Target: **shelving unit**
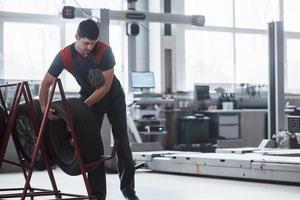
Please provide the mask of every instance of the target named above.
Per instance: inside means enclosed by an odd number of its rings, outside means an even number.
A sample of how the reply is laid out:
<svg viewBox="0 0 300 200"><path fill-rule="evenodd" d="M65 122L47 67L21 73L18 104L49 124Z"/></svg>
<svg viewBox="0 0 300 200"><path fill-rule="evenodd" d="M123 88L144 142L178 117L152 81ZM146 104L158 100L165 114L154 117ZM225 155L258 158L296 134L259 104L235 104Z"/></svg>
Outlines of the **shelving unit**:
<svg viewBox="0 0 300 200"><path fill-rule="evenodd" d="M145 97L141 98L135 98L132 107L131 111L133 118L134 123L144 143L145 142L153 142L156 140L161 140L161 138L156 138L167 134L166 128L165 127L166 123L166 119L163 112L161 112L162 108L161 107L166 104L171 104L173 103L173 99L165 99L158 97Z"/></svg>

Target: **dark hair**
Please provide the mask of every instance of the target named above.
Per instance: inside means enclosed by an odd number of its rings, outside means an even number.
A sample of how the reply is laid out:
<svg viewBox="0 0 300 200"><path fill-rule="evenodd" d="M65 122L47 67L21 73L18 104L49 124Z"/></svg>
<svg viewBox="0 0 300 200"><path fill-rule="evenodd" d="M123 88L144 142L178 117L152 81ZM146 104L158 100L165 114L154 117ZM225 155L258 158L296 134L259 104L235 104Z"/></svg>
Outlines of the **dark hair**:
<svg viewBox="0 0 300 200"><path fill-rule="evenodd" d="M99 29L97 23L91 19L86 19L88 20L81 21L77 29L77 34L78 34L80 38L85 38L85 37L91 40L96 40L98 38L99 34Z"/></svg>

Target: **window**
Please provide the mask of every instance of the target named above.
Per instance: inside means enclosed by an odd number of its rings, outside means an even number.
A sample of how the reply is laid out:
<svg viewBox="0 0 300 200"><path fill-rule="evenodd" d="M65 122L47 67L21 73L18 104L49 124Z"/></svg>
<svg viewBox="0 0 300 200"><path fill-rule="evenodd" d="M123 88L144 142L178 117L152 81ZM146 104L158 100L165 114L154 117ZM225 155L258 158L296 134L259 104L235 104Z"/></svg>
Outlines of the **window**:
<svg viewBox="0 0 300 200"><path fill-rule="evenodd" d="M220 0L199 0L185 0L185 14L203 14L206 19L206 25L202 28L192 30L188 28L185 33L185 61L186 85L188 90L191 90L194 83L244 83L263 84L268 83L268 48L267 33L256 29L262 29L267 30L267 23L275 20L279 18L279 0L228 0L224 1Z"/></svg>
<svg viewBox="0 0 300 200"><path fill-rule="evenodd" d="M284 0L284 27L285 31L300 31L300 25L299 21L300 13L299 14L300 6L300 1L298 0Z"/></svg>
<svg viewBox="0 0 300 200"><path fill-rule="evenodd" d="M300 61L299 57L300 49L300 28L299 19L300 15L299 11L300 7L300 1L296 0L284 0L284 27L285 31L290 31L294 32L292 38L289 36L292 36L288 33L285 34L286 59L285 74L285 91L289 93L300 93L299 84L300 84L299 79L299 74L300 70L299 69Z"/></svg>
<svg viewBox="0 0 300 200"><path fill-rule="evenodd" d="M232 13L233 7L233 0L186 0L185 3L185 13L188 15L204 15L206 20L205 23L206 25L223 26L232 27L233 25L233 17Z"/></svg>
<svg viewBox="0 0 300 200"><path fill-rule="evenodd" d="M58 21L57 26L53 20L51 24L45 24L45 18L40 18L36 15L43 14L58 15L62 8L63 4L78 7L79 5L73 0L44 0L40 1L34 0L0 0L0 11L11 12L20 12L15 19L17 21L9 21L4 17L2 18L3 24L3 36L5 40L0 46L3 45L3 69L4 75L0 77L8 79L42 79L44 74L49 67L55 56L61 48L61 31L65 31L66 35L65 44L70 44L75 41L75 34L78 23L81 19L75 19L66 21L66 25L64 28ZM115 73L122 82L123 80L123 50L122 48L124 32L120 26L111 26L110 34L111 38L111 45L116 58ZM121 0L101 1L85 0L79 2L81 7L88 8L105 8L115 10L122 10L125 3ZM64 84L65 89L70 91L79 90L76 81L67 73L63 73L61 77ZM24 17L30 19L31 23L26 22L22 23L23 19L22 12ZM0 31L0 35L2 35L1 30Z"/></svg>
<svg viewBox="0 0 300 200"><path fill-rule="evenodd" d="M60 42L59 27L54 25L27 23L8 22L4 22L4 68L4 78L8 79L12 79L39 80L43 78L44 74L48 68L51 63L53 58L57 52L60 48Z"/></svg>
<svg viewBox="0 0 300 200"><path fill-rule="evenodd" d="M104 8L114 10L122 10L123 8L123 1L121 0L117 0L101 1L89 0L79 1L77 0L77 1L80 5L80 7L85 8ZM77 7L79 6L76 2L75 0L66 0L66 5L74 6Z"/></svg>
<svg viewBox="0 0 300 200"><path fill-rule="evenodd" d="M124 40L125 38L121 36L125 36L124 29L124 28L119 25L111 25L110 28L110 45L114 54L116 62L116 64L114 67L114 72L116 76L119 80L124 87L124 65L123 67L124 59Z"/></svg>
<svg viewBox="0 0 300 200"><path fill-rule="evenodd" d="M77 30L77 27L79 22L67 22L65 26L65 46L72 44L74 41L75 43L75 34ZM70 73L65 70L64 70L61 76L64 77L65 82L64 83L64 87L66 91L78 91L80 90L80 86L77 83L75 79Z"/></svg>
<svg viewBox="0 0 300 200"><path fill-rule="evenodd" d="M187 90L193 90L194 83L232 83L234 80L234 67L233 44L233 33L217 32L203 31L187 30L185 34L185 38L186 44L185 48L186 56L186 82Z"/></svg>
<svg viewBox="0 0 300 200"><path fill-rule="evenodd" d="M299 58L300 52L300 39L288 39L286 40L287 58L287 68L286 73L287 71L287 76L285 77L288 77L285 82L286 86L285 88L287 92L295 93L295 92L299 93L299 89L300 81L299 77L300 75L300 56Z"/></svg>
<svg viewBox="0 0 300 200"><path fill-rule="evenodd" d="M245 34L236 34L236 83L252 83L254 84L259 83L268 83L268 43L266 35L250 34Z"/></svg>
<svg viewBox="0 0 300 200"><path fill-rule="evenodd" d="M61 8L62 2L62 0L38 0L40 1L34 0L1 0L0 3L0 9L1 11L18 12L26 13L45 14L49 14L58 15L59 12Z"/></svg>
<svg viewBox="0 0 300 200"><path fill-rule="evenodd" d="M275 0L235 0L235 23L236 27L243 28L268 29L267 28L267 23L273 21L277 18L276 15L276 4L279 1Z"/></svg>

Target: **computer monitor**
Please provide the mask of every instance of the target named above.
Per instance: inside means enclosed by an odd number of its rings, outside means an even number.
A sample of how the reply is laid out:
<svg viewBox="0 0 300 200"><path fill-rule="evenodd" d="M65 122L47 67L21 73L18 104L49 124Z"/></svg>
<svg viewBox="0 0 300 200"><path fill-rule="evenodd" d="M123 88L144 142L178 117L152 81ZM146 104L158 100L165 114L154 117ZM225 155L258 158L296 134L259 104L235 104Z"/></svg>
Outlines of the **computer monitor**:
<svg viewBox="0 0 300 200"><path fill-rule="evenodd" d="M195 99L199 101L201 100L205 100L210 98L209 91L209 86L207 85L198 85L196 84L195 83L194 88Z"/></svg>
<svg viewBox="0 0 300 200"><path fill-rule="evenodd" d="M154 74L153 72L132 72L131 76L132 88L142 88L140 89L147 88L153 88L155 87Z"/></svg>

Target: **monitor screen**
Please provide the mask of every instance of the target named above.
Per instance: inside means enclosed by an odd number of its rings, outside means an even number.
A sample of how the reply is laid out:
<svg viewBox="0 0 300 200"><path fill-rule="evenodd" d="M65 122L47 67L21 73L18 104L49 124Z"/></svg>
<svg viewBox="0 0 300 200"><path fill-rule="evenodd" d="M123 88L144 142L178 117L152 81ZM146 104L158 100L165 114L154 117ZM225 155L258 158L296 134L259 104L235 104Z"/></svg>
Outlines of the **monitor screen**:
<svg viewBox="0 0 300 200"><path fill-rule="evenodd" d="M154 73L152 72L132 72L132 87L135 88L154 88L155 86L154 77Z"/></svg>
<svg viewBox="0 0 300 200"><path fill-rule="evenodd" d="M194 85L194 87L195 99L199 100L203 100L208 99L210 98L209 91L209 86L207 85Z"/></svg>

